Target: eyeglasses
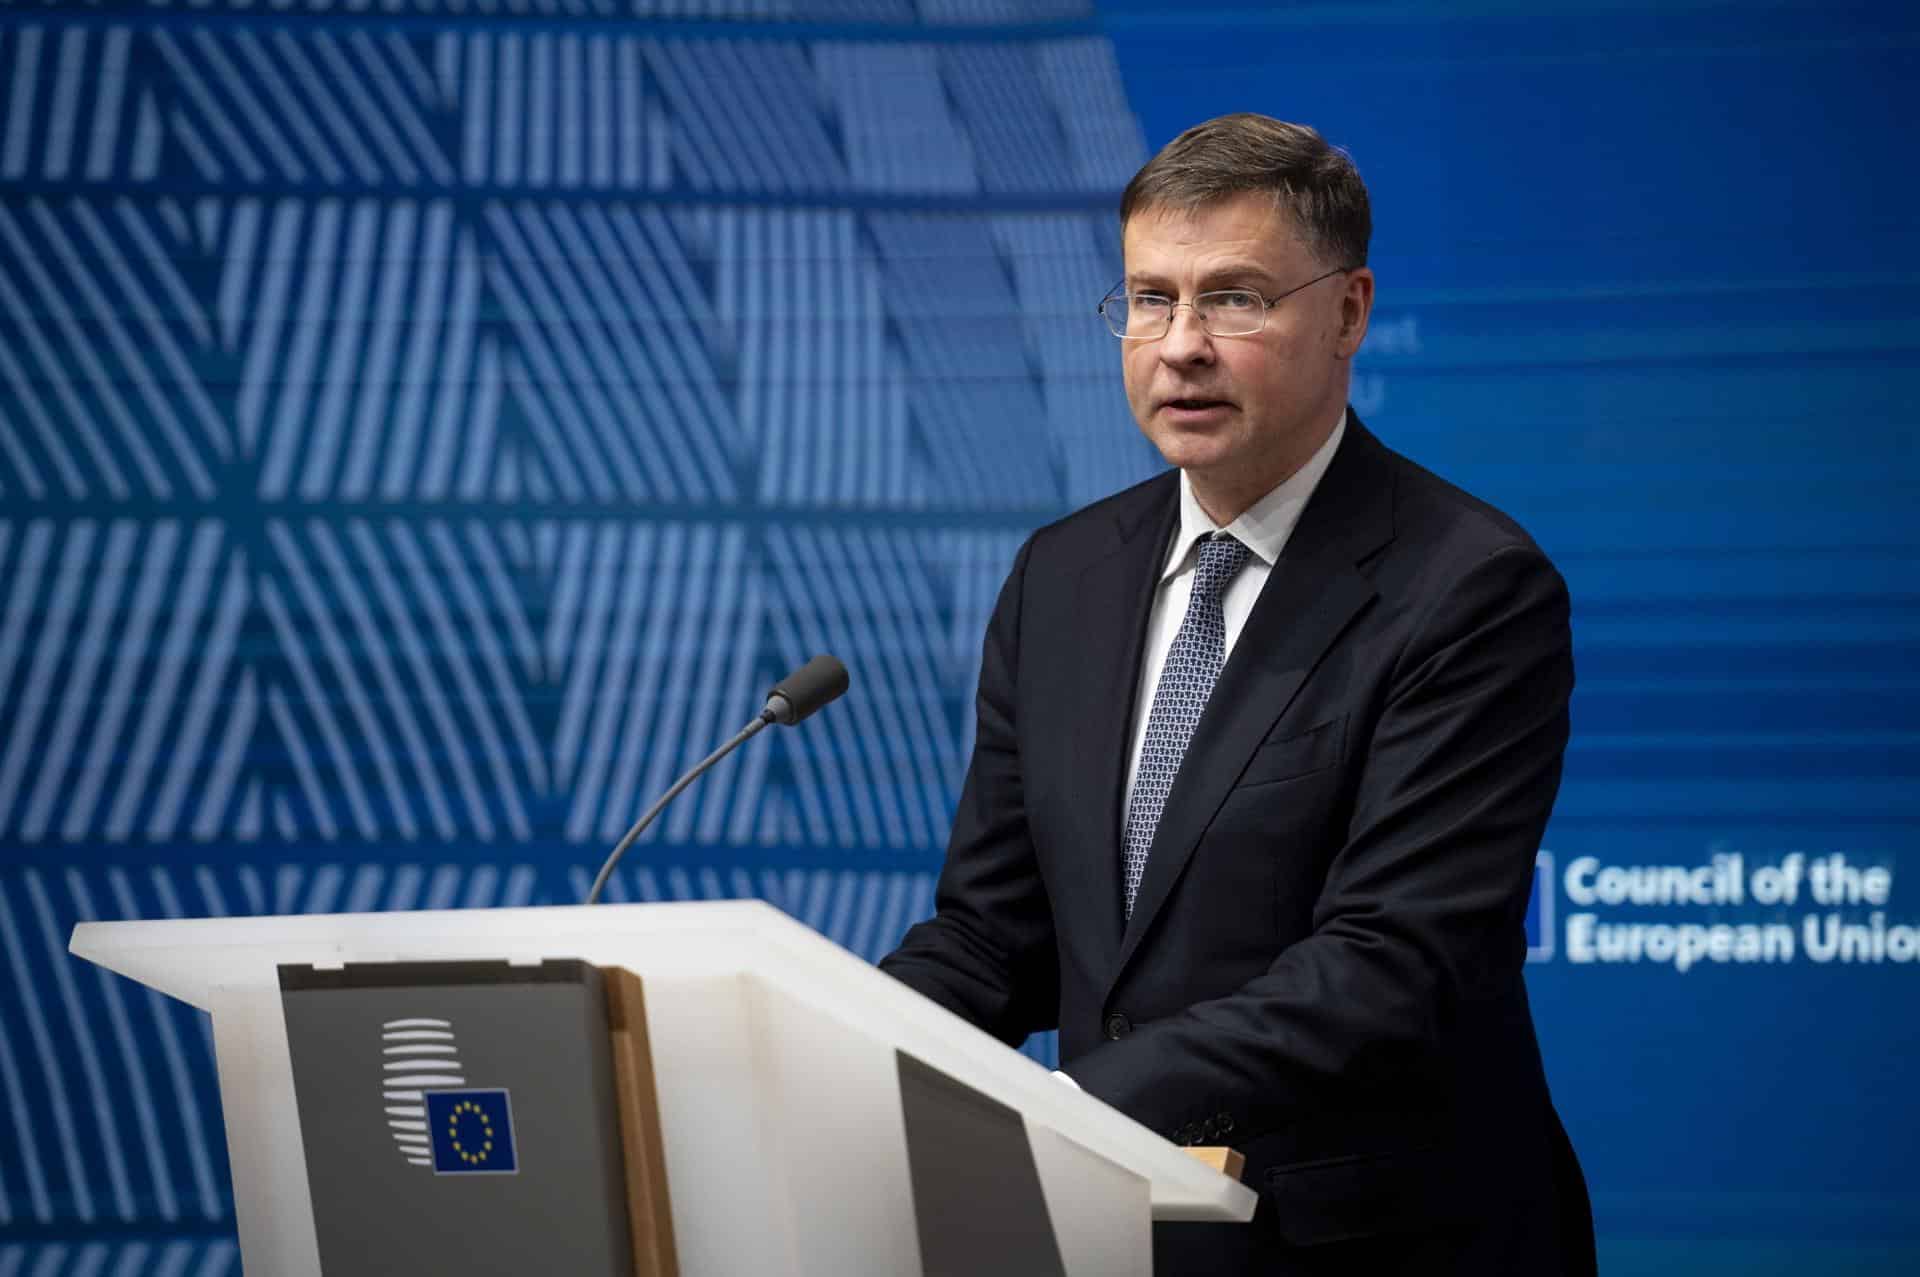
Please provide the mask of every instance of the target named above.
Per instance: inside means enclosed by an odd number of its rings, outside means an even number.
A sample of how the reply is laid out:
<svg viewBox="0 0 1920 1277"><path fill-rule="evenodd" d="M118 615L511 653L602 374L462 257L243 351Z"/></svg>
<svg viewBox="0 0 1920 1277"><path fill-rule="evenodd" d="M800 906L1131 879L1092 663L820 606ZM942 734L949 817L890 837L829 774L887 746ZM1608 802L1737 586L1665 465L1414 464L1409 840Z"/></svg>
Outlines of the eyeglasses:
<svg viewBox="0 0 1920 1277"><path fill-rule="evenodd" d="M1125 340L1154 340L1165 336L1170 329L1173 313L1183 305L1193 310L1206 334L1218 337L1253 335L1263 329L1267 311L1289 296L1326 279L1355 268L1336 268L1271 298L1249 289L1216 290L1198 294L1191 303L1177 302L1161 293L1126 293L1124 282L1115 286L1099 304L1099 312L1115 336Z"/></svg>

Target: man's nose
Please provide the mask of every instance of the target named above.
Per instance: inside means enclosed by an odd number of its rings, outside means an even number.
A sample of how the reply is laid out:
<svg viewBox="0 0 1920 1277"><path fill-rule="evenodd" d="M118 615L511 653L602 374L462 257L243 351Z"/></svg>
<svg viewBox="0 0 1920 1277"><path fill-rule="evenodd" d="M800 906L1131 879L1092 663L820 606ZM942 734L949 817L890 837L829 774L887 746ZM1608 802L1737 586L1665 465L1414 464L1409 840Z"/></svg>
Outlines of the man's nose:
<svg viewBox="0 0 1920 1277"><path fill-rule="evenodd" d="M1191 304L1180 304L1174 308L1170 316L1168 331L1161 340L1160 351L1162 359L1170 363L1186 364L1207 361L1211 356L1211 339L1204 326L1196 309Z"/></svg>

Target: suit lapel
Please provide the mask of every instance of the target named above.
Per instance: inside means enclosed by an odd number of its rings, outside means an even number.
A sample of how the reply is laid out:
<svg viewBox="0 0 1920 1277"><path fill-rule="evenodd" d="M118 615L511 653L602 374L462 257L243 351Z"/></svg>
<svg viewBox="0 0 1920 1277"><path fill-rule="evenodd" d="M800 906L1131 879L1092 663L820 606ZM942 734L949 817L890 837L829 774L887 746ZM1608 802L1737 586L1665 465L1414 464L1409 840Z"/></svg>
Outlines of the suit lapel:
<svg viewBox="0 0 1920 1277"><path fill-rule="evenodd" d="M1072 803L1080 825L1080 843L1092 856L1089 889L1100 954L1110 956L1119 948L1122 917L1120 803L1137 694L1138 676L1152 600L1168 540L1178 516L1177 476L1149 488L1145 500L1116 517L1114 551L1086 568L1076 584L1076 614L1092 626L1111 627L1105 635L1092 632L1081 646L1081 660L1068 743L1081 765L1071 770L1091 783Z"/></svg>
<svg viewBox="0 0 1920 1277"><path fill-rule="evenodd" d="M1385 450L1355 419L1267 580L1203 713L1161 814L1131 918L1124 928L1114 972L1116 982L1164 904L1214 816L1253 753L1291 703L1321 657L1376 594L1356 565L1392 537L1392 473Z"/></svg>

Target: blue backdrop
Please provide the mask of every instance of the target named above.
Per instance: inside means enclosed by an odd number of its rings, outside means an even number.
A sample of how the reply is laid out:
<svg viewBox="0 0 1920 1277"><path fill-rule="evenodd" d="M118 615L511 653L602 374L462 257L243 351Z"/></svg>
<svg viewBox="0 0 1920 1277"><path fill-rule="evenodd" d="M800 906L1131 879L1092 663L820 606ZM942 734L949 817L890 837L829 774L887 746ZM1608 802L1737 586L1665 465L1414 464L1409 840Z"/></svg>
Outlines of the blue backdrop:
<svg viewBox="0 0 1920 1277"><path fill-rule="evenodd" d="M1354 400L1385 439L1521 518L1563 566L1576 600L1575 745L1536 883L1530 978L1554 1093L1590 1174L1607 1273L1908 1273L1920 1267L1914 993L1920 955L1920 536L1911 416L1920 396L1920 259L1910 127L1920 101L1920 20L1904 5L1638 3L1176 6L1157 0L318 0L0 4L0 964L0 1275L237 1272L211 1053L196 1014L63 955L71 924L89 918L535 903L577 900L602 852L652 794L747 718L768 681L818 649L847 659L855 690L802 731L760 738L676 806L613 882L614 899L761 895L870 957L924 913L966 750L980 628L1016 545L1036 524L1149 473L1093 303L1119 274L1113 196L1151 150L1200 117L1247 108L1313 123L1354 154L1374 194L1380 300Z"/></svg>

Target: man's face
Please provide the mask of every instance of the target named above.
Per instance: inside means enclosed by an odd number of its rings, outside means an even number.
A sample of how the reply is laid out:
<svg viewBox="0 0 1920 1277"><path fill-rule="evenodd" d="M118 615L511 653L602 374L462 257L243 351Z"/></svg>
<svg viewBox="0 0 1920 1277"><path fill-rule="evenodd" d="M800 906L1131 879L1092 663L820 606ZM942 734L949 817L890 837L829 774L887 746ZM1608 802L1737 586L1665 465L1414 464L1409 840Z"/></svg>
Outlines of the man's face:
<svg viewBox="0 0 1920 1277"><path fill-rule="evenodd" d="M1176 309L1170 331L1158 340L1123 340L1123 380L1136 422L1169 463L1188 472L1203 505L1218 522L1226 523L1304 464L1324 441L1346 403L1350 358L1364 336L1372 295L1371 274L1363 268L1314 283L1271 307L1259 333L1221 338L1207 334L1190 307ZM1200 293L1242 287L1272 298L1345 263L1319 261L1268 196L1249 193L1192 211L1148 208L1132 216L1123 232L1123 252L1129 293L1156 292L1188 304Z"/></svg>

